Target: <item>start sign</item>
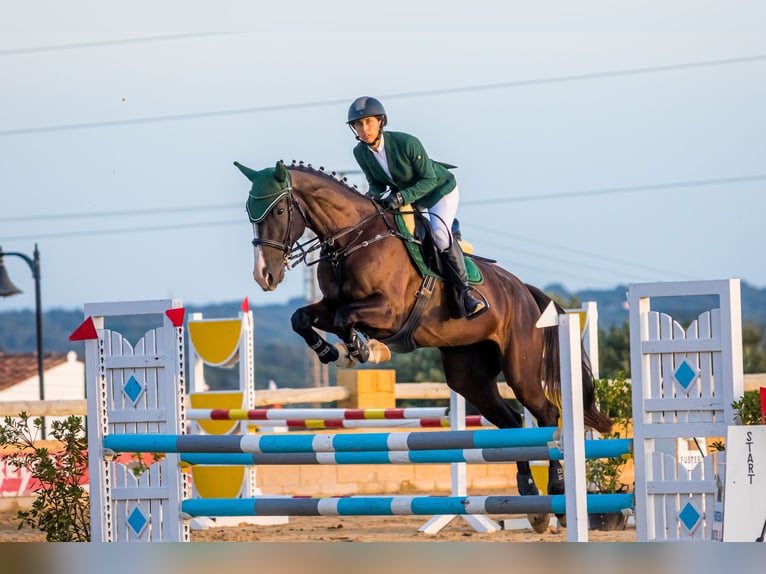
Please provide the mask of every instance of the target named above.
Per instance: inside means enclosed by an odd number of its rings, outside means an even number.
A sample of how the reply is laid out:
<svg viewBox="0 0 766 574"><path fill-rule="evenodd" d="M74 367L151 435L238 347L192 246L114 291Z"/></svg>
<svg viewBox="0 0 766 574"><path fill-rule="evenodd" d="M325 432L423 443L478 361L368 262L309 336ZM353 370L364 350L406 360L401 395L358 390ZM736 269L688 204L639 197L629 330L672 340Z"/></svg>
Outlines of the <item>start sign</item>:
<svg viewBox="0 0 766 574"><path fill-rule="evenodd" d="M726 444L726 462L723 523L723 540L735 542L763 542L766 531L766 426L733 426L728 428Z"/></svg>

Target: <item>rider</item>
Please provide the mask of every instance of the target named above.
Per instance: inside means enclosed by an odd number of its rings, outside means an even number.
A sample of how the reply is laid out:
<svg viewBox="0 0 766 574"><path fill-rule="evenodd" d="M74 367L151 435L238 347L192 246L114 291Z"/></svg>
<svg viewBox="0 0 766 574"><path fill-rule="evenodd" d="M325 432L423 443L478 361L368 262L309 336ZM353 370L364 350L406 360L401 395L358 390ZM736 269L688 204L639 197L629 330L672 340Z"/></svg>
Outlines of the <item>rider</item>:
<svg viewBox="0 0 766 574"><path fill-rule="evenodd" d="M467 275L463 254L457 241L453 240L451 229L459 201L459 192L454 175L444 165L429 158L422 144L416 137L402 132L388 131L384 134L383 129L387 122L386 112L379 100L371 97L359 97L349 107L347 123L359 142L353 150L355 158L366 176L369 186L368 194L386 209L395 210L405 205L412 204L429 218L434 241L441 255L446 278L455 290L468 318L474 317L487 309L489 305L485 300L475 297L467 283Z"/></svg>

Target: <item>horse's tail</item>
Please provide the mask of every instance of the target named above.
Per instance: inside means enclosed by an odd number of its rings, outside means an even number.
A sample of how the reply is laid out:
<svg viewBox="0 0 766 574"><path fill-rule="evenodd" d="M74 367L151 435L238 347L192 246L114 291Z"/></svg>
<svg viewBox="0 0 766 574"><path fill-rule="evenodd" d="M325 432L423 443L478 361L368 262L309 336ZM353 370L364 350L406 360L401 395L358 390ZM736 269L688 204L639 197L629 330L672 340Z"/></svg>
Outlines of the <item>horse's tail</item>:
<svg viewBox="0 0 766 574"><path fill-rule="evenodd" d="M543 361L541 371L541 379L544 383L548 394L561 409L561 384L559 339L557 327L545 327L544 332ZM594 381L591 366L588 358L581 346L584 421L586 425L599 432L603 433L611 431L613 424L611 420L599 410L595 402L595 394ZM548 306L552 299L540 289L534 286L525 284L541 312ZM564 313L563 308L554 301L555 308L559 314Z"/></svg>

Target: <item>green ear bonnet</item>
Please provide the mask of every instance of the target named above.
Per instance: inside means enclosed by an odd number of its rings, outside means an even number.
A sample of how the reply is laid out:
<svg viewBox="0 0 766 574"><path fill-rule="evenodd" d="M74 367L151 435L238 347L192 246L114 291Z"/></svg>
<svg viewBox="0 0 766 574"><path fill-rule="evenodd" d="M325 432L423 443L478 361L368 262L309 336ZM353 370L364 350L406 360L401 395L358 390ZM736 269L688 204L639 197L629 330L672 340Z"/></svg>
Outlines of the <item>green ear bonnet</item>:
<svg viewBox="0 0 766 574"><path fill-rule="evenodd" d="M246 209L251 223L259 223L266 217L277 202L292 191L289 173L283 162L279 160L274 168L266 168L259 171L253 170L237 162L233 162L235 166L253 183L246 204Z"/></svg>

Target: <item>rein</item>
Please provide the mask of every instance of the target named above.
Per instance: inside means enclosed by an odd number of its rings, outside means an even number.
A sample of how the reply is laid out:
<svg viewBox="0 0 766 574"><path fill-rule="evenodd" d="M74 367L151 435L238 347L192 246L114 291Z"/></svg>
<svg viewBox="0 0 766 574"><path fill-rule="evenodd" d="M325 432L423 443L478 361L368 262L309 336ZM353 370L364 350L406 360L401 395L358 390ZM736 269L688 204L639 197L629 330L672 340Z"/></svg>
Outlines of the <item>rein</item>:
<svg viewBox="0 0 766 574"><path fill-rule="evenodd" d="M314 249L318 248L326 253L315 260L310 262L306 260L306 265L313 265L323 260L331 260L334 265L339 264L341 260L349 256L355 252L381 240L390 237L400 236L397 230L390 226L386 220L383 212L378 208L376 213L366 217L353 226L341 230L327 237L320 242L317 237L318 244ZM364 227L370 222L378 217L381 217L386 224L387 230L385 233L380 233L369 239L356 243L360 238L364 232ZM335 245L338 240L356 231L356 237L352 238L349 243L336 249Z"/></svg>
<svg viewBox="0 0 766 574"><path fill-rule="evenodd" d="M294 196L292 187L288 184L283 190L288 198L288 222L283 241L279 241L268 239L254 238L251 243L255 246L265 246L283 251L284 264L288 269L292 269L302 262L307 266L314 265L324 260L330 260L333 267L337 267L344 259L357 251L389 237L397 237L407 240L401 233L389 224L385 217L385 213L374 201L370 200L376 206L376 212L366 217L353 226L342 229L324 238L314 237L302 243L297 241L291 248L290 241L292 230L294 209L303 217L304 225L308 228L308 219L303 208ZM379 217L386 223L387 231L376 235L369 239L357 243L367 224ZM344 246L335 249L337 241L355 232L357 236ZM309 262L309 255L318 250L324 254Z"/></svg>

